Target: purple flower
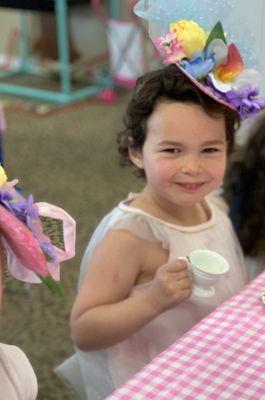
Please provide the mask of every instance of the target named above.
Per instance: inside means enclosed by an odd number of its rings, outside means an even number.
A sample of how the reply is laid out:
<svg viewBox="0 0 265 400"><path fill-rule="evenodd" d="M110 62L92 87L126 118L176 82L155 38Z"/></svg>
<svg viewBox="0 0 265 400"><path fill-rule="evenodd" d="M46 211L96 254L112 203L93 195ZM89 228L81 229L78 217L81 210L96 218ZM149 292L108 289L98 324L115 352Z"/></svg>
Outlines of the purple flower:
<svg viewBox="0 0 265 400"><path fill-rule="evenodd" d="M12 213L15 214L12 211L12 207L10 203L10 202L13 198L13 195L11 193L4 191L0 189L0 204L6 208Z"/></svg>
<svg viewBox="0 0 265 400"><path fill-rule="evenodd" d="M13 211L17 217L19 219L23 222L32 230L33 230L33 225L31 219L38 219L39 215L38 211L34 206L33 208L34 201L33 196L29 195L28 199L19 200L15 202L11 205Z"/></svg>
<svg viewBox="0 0 265 400"><path fill-rule="evenodd" d="M48 262L54 262L56 261L56 257L54 253L54 249L51 243L47 242L42 242L44 243L40 243L40 246L44 253L47 258L48 258Z"/></svg>
<svg viewBox="0 0 265 400"><path fill-rule="evenodd" d="M250 85L240 89L228 91L225 95L228 102L236 107L242 118L245 119L250 116L254 116L256 114L265 107L265 98L258 98L259 91L258 88L254 88Z"/></svg>
<svg viewBox="0 0 265 400"><path fill-rule="evenodd" d="M211 54L211 55L207 57L205 51L201 52L201 53L197 52L195 57L192 59L188 61L189 60L182 60L180 65L194 78L199 81L204 79L214 68L216 63L215 60L214 54Z"/></svg>

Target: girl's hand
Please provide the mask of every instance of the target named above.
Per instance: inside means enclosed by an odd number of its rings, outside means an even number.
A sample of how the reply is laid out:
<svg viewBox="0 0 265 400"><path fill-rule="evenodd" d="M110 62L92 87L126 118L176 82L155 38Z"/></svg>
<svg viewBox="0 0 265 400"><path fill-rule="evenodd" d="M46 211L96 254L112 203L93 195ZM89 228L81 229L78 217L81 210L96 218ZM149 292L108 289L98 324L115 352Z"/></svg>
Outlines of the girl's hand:
<svg viewBox="0 0 265 400"><path fill-rule="evenodd" d="M152 303L155 308L157 308L159 313L163 312L174 307L185 300L190 297L192 289L192 283L189 275L187 263L185 260L172 260L167 263L163 265L158 269L154 278L151 284L147 290L149 291L148 296Z"/></svg>

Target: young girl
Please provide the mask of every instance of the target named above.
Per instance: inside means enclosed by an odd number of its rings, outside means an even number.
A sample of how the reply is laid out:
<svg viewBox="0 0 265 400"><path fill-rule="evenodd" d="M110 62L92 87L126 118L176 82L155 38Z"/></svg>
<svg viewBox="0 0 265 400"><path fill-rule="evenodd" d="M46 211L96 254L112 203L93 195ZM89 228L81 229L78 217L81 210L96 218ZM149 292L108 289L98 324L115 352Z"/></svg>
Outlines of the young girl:
<svg viewBox="0 0 265 400"><path fill-rule="evenodd" d="M251 279L258 275L265 268L265 216L264 212L265 194L265 114L256 122L249 138L236 157L229 166L224 184L224 194L230 209L230 215L246 258L245 258L248 274Z"/></svg>
<svg viewBox="0 0 265 400"><path fill-rule="evenodd" d="M82 262L79 289L71 314L71 333L77 354L56 371L73 382L80 370L78 386L85 389L84 398L91 400L103 399L116 388L223 302L238 291L247 282L241 250L228 217L218 206L214 196L209 196L222 182L226 168L227 156L233 150L235 130L239 122L239 114L244 115L253 111L251 95L247 104L236 106L233 102L238 93L232 90L231 97L215 88L217 81L214 77L217 67L220 78L225 69L228 77L231 65L225 65L225 59L230 62L229 48L220 24L210 33L207 46L218 39L217 45L206 55L207 34L193 21L180 21L181 41L178 37L178 23L174 24L172 32L159 40L169 65L139 79L127 109L126 128L119 136L119 148L125 163L132 163L147 182L141 193L131 194L102 220L91 239ZM192 291L192 284L186 262L178 258L190 255L194 249L208 248L219 253L228 260L230 268L226 276L216 284L214 295L209 298L197 297ZM197 51L203 51L202 55L196 56Z"/></svg>
<svg viewBox="0 0 265 400"><path fill-rule="evenodd" d="M173 64L160 70L148 74L139 80L128 108L127 119L127 128L119 137L119 147L126 161L131 161L145 177L146 185L141 193L131 195L104 218L91 239L82 264L80 288L72 311L71 322L72 338L78 349L77 353L87 393L87 399L101 399L123 382L225 300L239 290L246 281L242 255L228 218L215 204L214 200L205 197L221 184L225 171L227 154L233 150L235 125L238 121L238 114L204 94ZM192 285L186 263L177 259L200 247L220 252L230 263L230 273L217 285L215 297L199 298L192 295Z"/></svg>

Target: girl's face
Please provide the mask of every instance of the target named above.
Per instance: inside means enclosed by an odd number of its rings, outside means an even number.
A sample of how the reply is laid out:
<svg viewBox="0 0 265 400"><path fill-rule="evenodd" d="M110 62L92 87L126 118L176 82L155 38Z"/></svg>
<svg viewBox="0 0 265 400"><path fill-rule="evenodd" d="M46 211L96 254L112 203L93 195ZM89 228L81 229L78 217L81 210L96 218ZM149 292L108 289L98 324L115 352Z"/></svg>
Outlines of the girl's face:
<svg viewBox="0 0 265 400"><path fill-rule="evenodd" d="M223 117L214 118L205 113L199 105L192 104L164 101L157 104L147 123L147 138L141 151L131 150L130 155L134 164L145 171L148 191L153 198L161 204L175 205L183 207L196 205L209 193L219 186L222 181L225 172L227 156L227 146L225 128L225 121Z"/></svg>

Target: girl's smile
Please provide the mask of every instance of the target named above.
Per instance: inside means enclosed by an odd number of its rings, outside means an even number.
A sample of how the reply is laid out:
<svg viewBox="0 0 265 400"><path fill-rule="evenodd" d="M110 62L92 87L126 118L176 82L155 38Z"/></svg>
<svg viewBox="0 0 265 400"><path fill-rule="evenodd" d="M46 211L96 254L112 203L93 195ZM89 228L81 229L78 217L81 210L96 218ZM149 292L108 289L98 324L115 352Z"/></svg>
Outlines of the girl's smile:
<svg viewBox="0 0 265 400"><path fill-rule="evenodd" d="M185 191L189 191L192 192L197 190L201 188L204 184L203 182L199 183L201 182L196 183L186 182L176 182L176 184L183 188Z"/></svg>

